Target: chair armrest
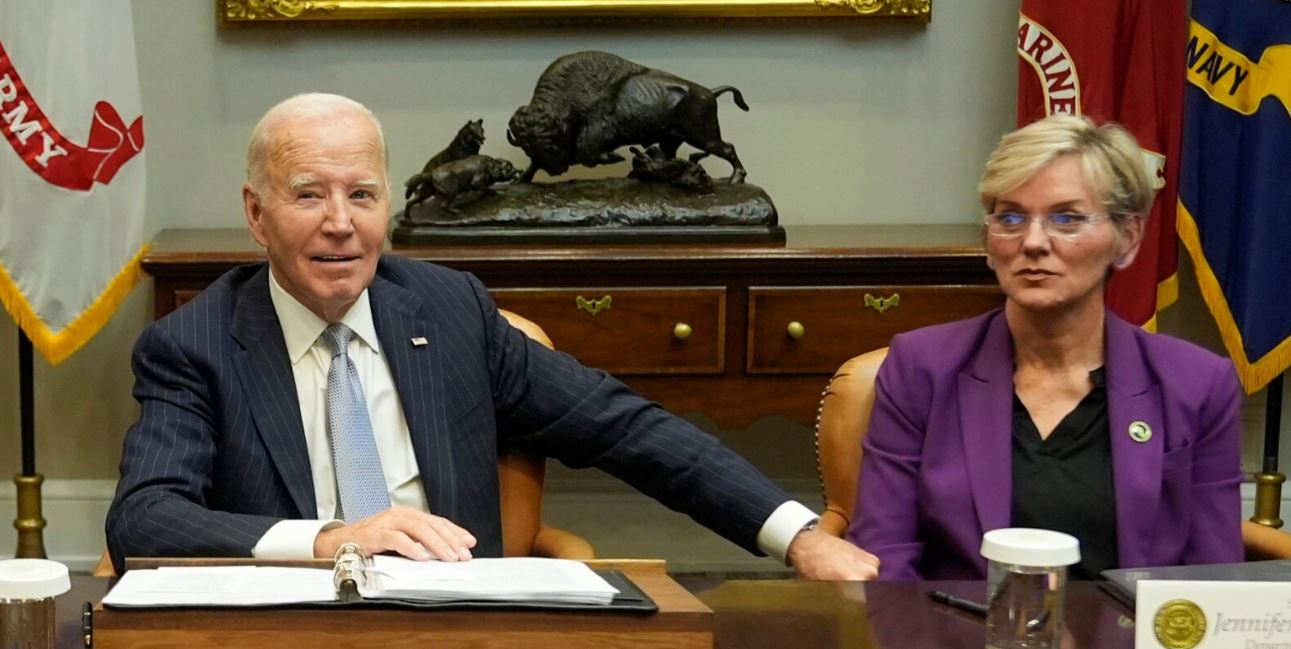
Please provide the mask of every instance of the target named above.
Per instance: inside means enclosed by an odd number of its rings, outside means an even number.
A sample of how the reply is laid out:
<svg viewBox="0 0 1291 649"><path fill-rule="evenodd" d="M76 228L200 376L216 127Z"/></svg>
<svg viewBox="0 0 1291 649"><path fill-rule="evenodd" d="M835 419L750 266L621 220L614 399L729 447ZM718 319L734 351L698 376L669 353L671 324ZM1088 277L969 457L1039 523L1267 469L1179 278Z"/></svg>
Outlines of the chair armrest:
<svg viewBox="0 0 1291 649"><path fill-rule="evenodd" d="M834 537L842 538L845 534L850 522L847 516L835 506L830 506L821 514L818 529Z"/></svg>
<svg viewBox="0 0 1291 649"><path fill-rule="evenodd" d="M95 577L106 578L116 577L117 575L107 550L104 550L98 563L91 575Z"/></svg>
<svg viewBox="0 0 1291 649"><path fill-rule="evenodd" d="M1284 531L1268 527L1249 521L1242 521L1242 537L1246 552L1247 560L1291 559L1291 535Z"/></svg>
<svg viewBox="0 0 1291 649"><path fill-rule="evenodd" d="M531 556L538 557L584 560L595 559L595 554L593 548L585 539L570 532L545 525L540 528L534 539Z"/></svg>

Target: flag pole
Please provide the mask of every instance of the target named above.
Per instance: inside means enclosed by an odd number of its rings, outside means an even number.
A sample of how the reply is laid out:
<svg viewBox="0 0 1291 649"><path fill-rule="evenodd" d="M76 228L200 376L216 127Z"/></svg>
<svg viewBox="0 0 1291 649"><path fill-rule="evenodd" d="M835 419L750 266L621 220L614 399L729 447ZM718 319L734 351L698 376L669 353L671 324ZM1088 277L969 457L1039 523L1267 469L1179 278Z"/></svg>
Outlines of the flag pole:
<svg viewBox="0 0 1291 649"><path fill-rule="evenodd" d="M1266 415L1262 472L1255 474L1256 490L1254 515L1250 520L1256 523L1274 528L1280 528L1284 525L1280 515L1281 489L1286 477L1278 471L1278 462L1284 374L1280 374L1268 384L1266 392Z"/></svg>
<svg viewBox="0 0 1291 649"><path fill-rule="evenodd" d="M33 349L29 338L19 329L19 355L21 436L22 472L14 478L17 489L17 516L13 524L18 534L16 558L46 558L43 540L43 530L46 525L41 508L41 487L44 477L35 471L34 402Z"/></svg>

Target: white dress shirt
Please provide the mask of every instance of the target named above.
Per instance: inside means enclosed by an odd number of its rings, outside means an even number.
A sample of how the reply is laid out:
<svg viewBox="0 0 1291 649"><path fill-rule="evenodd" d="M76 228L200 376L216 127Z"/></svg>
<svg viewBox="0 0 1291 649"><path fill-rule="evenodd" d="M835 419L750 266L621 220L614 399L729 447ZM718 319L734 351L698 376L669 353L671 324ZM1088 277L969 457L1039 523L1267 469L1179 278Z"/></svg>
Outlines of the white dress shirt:
<svg viewBox="0 0 1291 649"><path fill-rule="evenodd" d="M270 296L282 329L295 381L314 486L317 520L283 520L270 528L253 549L254 557L280 559L313 557L313 541L321 530L344 524L337 517L339 509L335 474L327 429L326 406L327 377L332 359L330 351L320 337L328 324L284 290L270 272ZM355 365L364 393L383 473L392 504L428 511L428 506L407 425L389 367L382 355L373 320L368 293L366 289L340 321L355 333L349 344L348 353Z"/></svg>
<svg viewBox="0 0 1291 649"><path fill-rule="evenodd" d="M337 519L338 499L326 418L326 386L332 356L325 343L318 339L328 324L285 291L270 272L270 296L283 333L297 389L315 493L317 519L280 521L270 528L253 548L253 557L267 559L312 559L314 540L321 531L345 524ZM368 293L366 289L340 321L356 333L347 348L363 387L382 468L392 504L429 511L400 399L376 334ZM797 501L786 501L775 510L759 531L756 542L761 551L784 562L789 544L801 529L819 517Z"/></svg>

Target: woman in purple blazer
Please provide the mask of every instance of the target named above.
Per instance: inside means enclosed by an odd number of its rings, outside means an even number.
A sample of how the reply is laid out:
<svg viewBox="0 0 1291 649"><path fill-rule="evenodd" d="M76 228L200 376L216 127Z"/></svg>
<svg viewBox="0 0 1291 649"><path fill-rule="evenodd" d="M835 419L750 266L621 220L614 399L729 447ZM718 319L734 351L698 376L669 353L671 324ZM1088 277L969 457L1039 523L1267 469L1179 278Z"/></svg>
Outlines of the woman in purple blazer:
<svg viewBox="0 0 1291 649"><path fill-rule="evenodd" d="M986 565L979 552L983 532L1002 527L1039 527L1067 532L1081 540L1082 562L1071 570L1074 578L1091 578L1109 568L1241 561L1239 387L1231 362L1183 341L1145 332L1114 316L1104 305L1107 280L1113 271L1129 266L1137 254L1153 193L1135 139L1117 125L1096 126L1084 117L1054 116L1007 134L990 158L978 189L984 210L987 260L1007 297L1004 308L977 317L895 336L877 379L877 396L864 450L855 516L847 538L881 558L880 579L984 579Z"/></svg>

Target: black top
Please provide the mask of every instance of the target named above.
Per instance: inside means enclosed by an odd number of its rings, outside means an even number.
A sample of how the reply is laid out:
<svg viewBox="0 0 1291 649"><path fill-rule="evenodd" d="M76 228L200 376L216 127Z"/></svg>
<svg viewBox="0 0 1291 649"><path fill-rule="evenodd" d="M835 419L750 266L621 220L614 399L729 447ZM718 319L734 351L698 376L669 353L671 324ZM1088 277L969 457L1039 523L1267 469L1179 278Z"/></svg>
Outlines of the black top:
<svg viewBox="0 0 1291 649"><path fill-rule="evenodd" d="M1015 393L1013 402L1012 437L1013 459L1012 526L1055 530L1075 536L1080 542L1081 562L1068 570L1071 579L1097 579L1100 571L1118 567L1116 514L1104 369L1100 368L1089 373L1094 388L1061 421L1047 439L1042 439L1028 411Z"/></svg>

